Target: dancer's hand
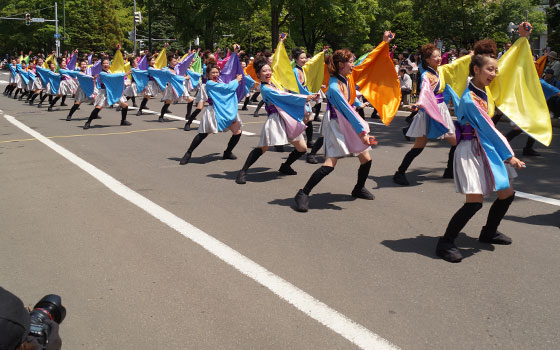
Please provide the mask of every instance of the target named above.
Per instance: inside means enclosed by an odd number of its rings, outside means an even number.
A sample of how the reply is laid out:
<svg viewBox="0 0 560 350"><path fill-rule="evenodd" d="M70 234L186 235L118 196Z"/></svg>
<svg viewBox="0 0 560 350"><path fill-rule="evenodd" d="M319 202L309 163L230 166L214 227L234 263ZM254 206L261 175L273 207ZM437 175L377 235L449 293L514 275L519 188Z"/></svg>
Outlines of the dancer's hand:
<svg viewBox="0 0 560 350"><path fill-rule="evenodd" d="M519 169L527 167L526 166L525 162L522 161L515 157L511 157L509 160L510 165L512 165L515 169Z"/></svg>
<svg viewBox="0 0 560 350"><path fill-rule="evenodd" d="M523 22L519 25L518 29L520 36L527 38L529 38L533 28L529 22Z"/></svg>
<svg viewBox="0 0 560 350"><path fill-rule="evenodd" d="M388 43L392 40L394 39L395 35L390 31L385 31L383 37L383 41L387 42Z"/></svg>
<svg viewBox="0 0 560 350"><path fill-rule="evenodd" d="M365 131L360 134L360 139L364 145L368 145L370 144L369 141L369 137L368 133L365 132Z"/></svg>

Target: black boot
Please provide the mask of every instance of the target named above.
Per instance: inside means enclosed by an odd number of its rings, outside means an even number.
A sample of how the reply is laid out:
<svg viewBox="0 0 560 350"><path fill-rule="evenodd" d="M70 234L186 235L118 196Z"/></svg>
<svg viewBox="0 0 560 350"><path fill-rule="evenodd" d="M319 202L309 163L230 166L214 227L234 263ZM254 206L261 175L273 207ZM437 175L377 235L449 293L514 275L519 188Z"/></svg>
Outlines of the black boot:
<svg viewBox="0 0 560 350"><path fill-rule="evenodd" d="M244 101L244 103L241 109L241 110L246 111L248 110L248 107L247 106L249 102L249 97L246 97Z"/></svg>
<svg viewBox="0 0 560 350"><path fill-rule="evenodd" d="M39 108L41 107L44 101L47 97L47 96L51 96L50 95L44 94L43 95L40 100L39 104L36 106Z"/></svg>
<svg viewBox="0 0 560 350"><path fill-rule="evenodd" d="M311 191L322 179L331 173L334 169L334 167L322 166L314 172L305 185L304 188L299 190L295 197L296 206L296 210L300 212L308 212L308 198Z"/></svg>
<svg viewBox="0 0 560 350"><path fill-rule="evenodd" d="M79 108L79 104L77 104L75 103L71 108L69 113L66 119L68 121L70 121L72 117L72 116L77 109Z"/></svg>
<svg viewBox="0 0 560 350"><path fill-rule="evenodd" d="M285 163L282 164L279 170L282 174L287 175L297 175L297 173L291 166L296 160L306 153L305 151L301 152L300 152L295 149L289 154L289 155Z"/></svg>
<svg viewBox="0 0 560 350"><path fill-rule="evenodd" d="M356 184L351 194L352 197L364 199L368 200L372 200L375 198L373 194L366 189L365 183L369 174L372 163L370 159L369 161L365 163L360 165L358 172L358 179Z"/></svg>
<svg viewBox="0 0 560 350"><path fill-rule="evenodd" d="M423 150L423 148L412 148L405 156L401 164L398 169L398 171L394 174L393 179L394 182L400 185L406 186L410 185L405 175L406 171L412 162Z"/></svg>
<svg viewBox="0 0 560 350"><path fill-rule="evenodd" d="M313 136L313 125L312 121L310 121L306 124L307 128L305 129L307 144L307 148L312 148L314 143L313 142L312 138Z"/></svg>
<svg viewBox="0 0 560 350"><path fill-rule="evenodd" d="M448 179L453 179L454 177L454 172L453 168L454 160L454 156L456 148L456 146L452 146L449 152L447 166L442 177Z"/></svg>
<svg viewBox="0 0 560 350"><path fill-rule="evenodd" d="M485 243L497 244L504 245L508 245L512 243L511 238L497 231L498 227L509 208L514 199L515 195L515 194L505 199L496 199L490 208L488 216L486 225L482 229L479 237L479 241Z"/></svg>
<svg viewBox="0 0 560 350"><path fill-rule="evenodd" d="M505 136L508 142L512 140L523 132L522 131L521 129L513 129L509 131Z"/></svg>
<svg viewBox="0 0 560 350"><path fill-rule="evenodd" d="M250 166L254 164L263 153L262 149L260 148L255 148L250 152L242 169L240 170L236 179L236 183L239 184L245 184L246 182L246 172L249 168Z"/></svg>
<svg viewBox="0 0 560 350"><path fill-rule="evenodd" d="M64 95L63 97L62 95L62 98L60 106L67 106L67 104L65 103L67 96L68 95Z"/></svg>
<svg viewBox="0 0 560 350"><path fill-rule="evenodd" d="M192 153L208 135L207 133L198 133L194 138L190 146L185 154L180 161L180 165L184 165L188 163L191 157Z"/></svg>
<svg viewBox="0 0 560 350"><path fill-rule="evenodd" d="M187 120L188 121L190 117L192 110L192 106L193 108L194 101L192 101L187 104L187 112L185 116L185 120Z"/></svg>
<svg viewBox="0 0 560 350"><path fill-rule="evenodd" d="M158 119L159 122L163 122L165 121L164 116L167 112L169 108L169 104L164 103L164 105L162 107L159 118Z"/></svg>
<svg viewBox="0 0 560 350"><path fill-rule="evenodd" d="M147 107L146 106L148 101L148 98L143 98L143 99L138 110L136 114L136 116L141 116L142 114L142 110Z"/></svg>
<svg viewBox="0 0 560 350"><path fill-rule="evenodd" d="M258 117L258 114L260 109L264 104L264 100L261 100L258 104L256 109L254 113L253 112L253 117Z"/></svg>
<svg viewBox="0 0 560 350"><path fill-rule="evenodd" d="M190 131L191 129L190 127L192 123L195 119L198 114L199 114L201 110L200 109L196 109L189 117L189 118L186 123L184 127L184 131Z"/></svg>
<svg viewBox="0 0 560 350"><path fill-rule="evenodd" d="M123 126L130 126L131 124L130 122L126 120L127 116L128 108L128 106L121 109L121 121L120 125Z"/></svg>
<svg viewBox="0 0 560 350"><path fill-rule="evenodd" d="M318 162L315 156L319 150L323 145L324 137L323 138L322 136L317 139L312 148L310 152L307 156L306 159L307 163L314 164L318 164Z"/></svg>
<svg viewBox="0 0 560 350"><path fill-rule="evenodd" d="M317 103L313 108L313 110L315 114L314 119L314 121L320 122L322 120L319 117L319 116L321 109L321 103Z"/></svg>
<svg viewBox="0 0 560 350"><path fill-rule="evenodd" d="M436 248L436 255L449 262L456 263L460 262L463 258L460 252L454 243L455 240L460 232L477 211L482 208L482 203L465 203L454 215L451 219L445 232L444 236L439 239Z"/></svg>
<svg viewBox="0 0 560 350"><path fill-rule="evenodd" d="M541 154L534 150L533 146L535 142L535 139L530 136L529 135L525 146L522 153L525 156L541 156L539 155Z"/></svg>
<svg viewBox="0 0 560 350"><path fill-rule="evenodd" d="M31 106L34 104L34 100L40 95L37 93L33 93L29 101L29 105Z"/></svg>
<svg viewBox="0 0 560 350"><path fill-rule="evenodd" d="M234 160L238 158L232 153L232 151L239 141L241 137L241 133L237 135L232 135L229 141L226 149L223 154L223 159L227 159Z"/></svg>
<svg viewBox="0 0 560 350"><path fill-rule="evenodd" d="M60 98L60 96L56 96L50 103L49 108L48 106L48 110L49 112L53 111L53 107Z"/></svg>
<svg viewBox="0 0 560 350"><path fill-rule="evenodd" d="M91 121L96 118L100 111L100 109L98 108L94 108L89 117L83 128L84 129L89 129L90 127Z"/></svg>
<svg viewBox="0 0 560 350"><path fill-rule="evenodd" d="M255 92L251 98L251 102L257 102L257 99L260 94L260 92L256 91L258 92Z"/></svg>

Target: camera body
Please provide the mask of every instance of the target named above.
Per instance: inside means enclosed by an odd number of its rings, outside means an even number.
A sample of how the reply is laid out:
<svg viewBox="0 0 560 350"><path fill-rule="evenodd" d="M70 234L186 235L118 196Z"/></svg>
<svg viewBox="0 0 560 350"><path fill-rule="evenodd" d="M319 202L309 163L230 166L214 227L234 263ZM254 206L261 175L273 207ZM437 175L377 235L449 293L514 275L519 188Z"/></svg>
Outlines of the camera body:
<svg viewBox="0 0 560 350"><path fill-rule="evenodd" d="M51 335L52 328L49 321L53 321L59 324L63 321L66 315L66 310L61 301L61 297L57 295L52 294L44 297L36 304L30 314L30 321L29 336L33 337L40 345L43 350L47 348L49 336Z"/></svg>

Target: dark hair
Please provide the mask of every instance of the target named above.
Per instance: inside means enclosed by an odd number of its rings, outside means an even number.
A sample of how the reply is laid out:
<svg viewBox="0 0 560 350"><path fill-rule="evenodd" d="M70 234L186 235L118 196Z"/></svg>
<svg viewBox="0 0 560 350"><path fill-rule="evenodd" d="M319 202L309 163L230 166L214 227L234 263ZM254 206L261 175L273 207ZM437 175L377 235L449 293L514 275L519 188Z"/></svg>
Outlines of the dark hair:
<svg viewBox="0 0 560 350"><path fill-rule="evenodd" d="M469 50L463 48L463 49L460 50L460 56L464 56L469 54Z"/></svg>
<svg viewBox="0 0 560 350"><path fill-rule="evenodd" d="M253 66L257 75L259 75L259 74L263 67L269 64L268 61L268 59L264 56L260 55L255 58L253 62Z"/></svg>
<svg viewBox="0 0 560 350"><path fill-rule="evenodd" d="M406 73L407 72L405 68L401 68L400 70L399 68L399 72L402 72Z"/></svg>
<svg viewBox="0 0 560 350"><path fill-rule="evenodd" d="M206 74L208 78L212 69L218 69L216 70L220 71L220 69L216 63L214 62L209 62L207 65L206 70Z"/></svg>
<svg viewBox="0 0 560 350"><path fill-rule="evenodd" d="M339 63L345 63L350 61L354 56L350 50L346 49L342 49L335 51L330 57L328 64L328 69L330 76L335 76L339 74Z"/></svg>
<svg viewBox="0 0 560 350"><path fill-rule="evenodd" d="M475 43L474 48L474 54L477 55L488 55L491 57L496 58L497 56L497 46L493 39L485 38L487 39L480 40Z"/></svg>
<svg viewBox="0 0 560 350"><path fill-rule="evenodd" d="M110 64L110 60L108 56L105 56L101 58L101 63L102 65L104 61L109 61Z"/></svg>
<svg viewBox="0 0 560 350"><path fill-rule="evenodd" d="M262 54L263 56L267 58L272 56L272 52L268 49L266 49Z"/></svg>
<svg viewBox="0 0 560 350"><path fill-rule="evenodd" d="M292 58L295 60L297 60L301 54L305 53L305 51L299 47L296 47L292 49Z"/></svg>
<svg viewBox="0 0 560 350"><path fill-rule="evenodd" d="M422 66L427 69L429 66L426 61L426 59L430 58L435 50L438 50L436 46L432 44L425 44L420 48L419 53L420 53Z"/></svg>
<svg viewBox="0 0 560 350"><path fill-rule="evenodd" d="M175 58L177 57L173 54L171 54L167 56L167 59L169 63L173 58Z"/></svg>
<svg viewBox="0 0 560 350"><path fill-rule="evenodd" d="M470 76L474 77L474 68L475 66L481 68L484 66L489 58L490 60L490 56L480 54L476 54L471 58L471 62L469 66L469 72ZM491 58L495 58L493 57L491 57Z"/></svg>

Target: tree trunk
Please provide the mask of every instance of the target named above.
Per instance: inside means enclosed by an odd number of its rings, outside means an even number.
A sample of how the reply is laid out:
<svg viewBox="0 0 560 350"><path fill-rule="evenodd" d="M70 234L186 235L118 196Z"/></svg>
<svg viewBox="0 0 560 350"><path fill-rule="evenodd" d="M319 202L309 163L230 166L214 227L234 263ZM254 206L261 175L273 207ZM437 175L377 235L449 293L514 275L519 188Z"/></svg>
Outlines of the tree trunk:
<svg viewBox="0 0 560 350"><path fill-rule="evenodd" d="M278 44L279 34L279 18L282 10L283 4L283 0L271 0L271 37L272 47L273 51L277 46Z"/></svg>

